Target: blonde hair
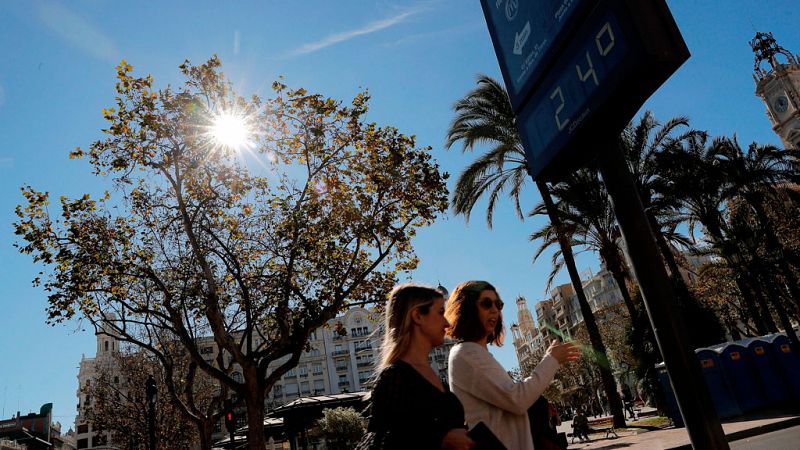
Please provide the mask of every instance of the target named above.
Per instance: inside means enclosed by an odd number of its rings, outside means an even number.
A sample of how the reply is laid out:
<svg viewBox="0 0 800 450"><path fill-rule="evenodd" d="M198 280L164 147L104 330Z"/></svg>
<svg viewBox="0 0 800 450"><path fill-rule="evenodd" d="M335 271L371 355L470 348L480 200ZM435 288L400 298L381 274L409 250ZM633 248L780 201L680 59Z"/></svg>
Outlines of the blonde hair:
<svg viewBox="0 0 800 450"><path fill-rule="evenodd" d="M389 295L385 316L385 330L383 343L381 347L381 362L376 373L397 361L408 350L411 340L411 312L418 307L423 314L427 314L436 298L444 298L442 292L430 287L412 284L403 284L395 287Z"/></svg>

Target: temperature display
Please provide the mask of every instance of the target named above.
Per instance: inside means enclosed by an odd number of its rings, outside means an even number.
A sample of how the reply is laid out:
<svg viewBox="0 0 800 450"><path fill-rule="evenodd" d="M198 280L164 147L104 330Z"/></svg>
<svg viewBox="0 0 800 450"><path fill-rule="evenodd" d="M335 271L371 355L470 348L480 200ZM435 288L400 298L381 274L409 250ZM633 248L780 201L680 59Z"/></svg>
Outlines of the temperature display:
<svg viewBox="0 0 800 450"><path fill-rule="evenodd" d="M619 79L615 75L631 53L631 47L613 12L608 12L588 24L564 54L570 56L555 66L548 77L543 81L518 119L532 173L550 161L562 142L566 140L591 117L596 106L613 91Z"/></svg>

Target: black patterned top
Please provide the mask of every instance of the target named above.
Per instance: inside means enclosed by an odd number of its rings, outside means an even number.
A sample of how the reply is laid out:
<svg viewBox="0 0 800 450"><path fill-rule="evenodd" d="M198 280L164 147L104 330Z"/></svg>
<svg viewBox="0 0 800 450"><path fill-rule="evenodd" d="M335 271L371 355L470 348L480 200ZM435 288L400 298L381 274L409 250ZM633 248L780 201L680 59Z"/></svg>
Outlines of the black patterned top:
<svg viewBox="0 0 800 450"><path fill-rule="evenodd" d="M440 449L443 437L452 429L465 427L464 409L457 397L444 384L445 392L440 391L410 365L401 359L381 371L371 394L371 414L368 427L368 435L358 448L381 449L403 449L414 448L415 450Z"/></svg>

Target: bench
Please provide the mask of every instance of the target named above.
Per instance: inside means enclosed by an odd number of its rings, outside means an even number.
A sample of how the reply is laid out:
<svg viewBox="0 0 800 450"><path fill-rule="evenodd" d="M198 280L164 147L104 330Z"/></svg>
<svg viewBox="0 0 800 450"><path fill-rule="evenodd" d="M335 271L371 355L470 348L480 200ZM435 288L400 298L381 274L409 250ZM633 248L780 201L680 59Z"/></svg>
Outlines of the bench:
<svg viewBox="0 0 800 450"><path fill-rule="evenodd" d="M599 419L589 420L589 427L586 435L593 433L605 433L605 438L608 439L613 435L613 437L618 438L619 437L615 431L613 424L613 418L605 418ZM567 433L567 437L571 437L571 442L574 443L577 436L573 433Z"/></svg>

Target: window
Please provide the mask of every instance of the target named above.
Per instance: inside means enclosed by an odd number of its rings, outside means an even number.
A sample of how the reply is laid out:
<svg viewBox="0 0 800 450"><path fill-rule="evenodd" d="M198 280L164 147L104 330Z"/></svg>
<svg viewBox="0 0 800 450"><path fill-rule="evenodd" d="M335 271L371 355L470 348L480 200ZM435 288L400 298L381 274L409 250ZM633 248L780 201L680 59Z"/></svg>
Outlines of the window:
<svg viewBox="0 0 800 450"><path fill-rule="evenodd" d="M296 370L295 368L291 368L285 375L285 377L292 377L296 376Z"/></svg>
<svg viewBox="0 0 800 450"><path fill-rule="evenodd" d="M320 363L313 363L312 368L313 374L317 375L322 373L322 364Z"/></svg>
<svg viewBox="0 0 800 450"><path fill-rule="evenodd" d="M88 424L82 424L77 427L77 433L79 434L83 434L88 433Z"/></svg>
<svg viewBox="0 0 800 450"><path fill-rule="evenodd" d="M88 439L86 438L82 438L84 439L78 439L77 442L77 449L84 449L88 448Z"/></svg>
<svg viewBox="0 0 800 450"><path fill-rule="evenodd" d="M213 353L213 346L208 346L200 348L200 354L209 354Z"/></svg>
<svg viewBox="0 0 800 450"><path fill-rule="evenodd" d="M325 389L324 385L324 381L320 379L316 379L318 380L314 380L314 386L315 394L319 394L323 393Z"/></svg>
<svg viewBox="0 0 800 450"><path fill-rule="evenodd" d="M119 384L119 378L118 376L114 376L114 384Z"/></svg>
<svg viewBox="0 0 800 450"><path fill-rule="evenodd" d="M308 369L306 365L305 365L298 367L298 372L300 377L307 377L308 375Z"/></svg>
<svg viewBox="0 0 800 450"><path fill-rule="evenodd" d="M108 341L105 341L104 343L104 347L105 351L108 351L109 349L109 345Z"/></svg>
<svg viewBox="0 0 800 450"><path fill-rule="evenodd" d="M304 394L309 394L310 392L310 385L308 381L304 381L300 383L301 388L301 392Z"/></svg>
<svg viewBox="0 0 800 450"><path fill-rule="evenodd" d="M244 381L243 376L240 372L236 371L232 373L232 376L233 380L239 383L245 382Z"/></svg>
<svg viewBox="0 0 800 450"><path fill-rule="evenodd" d="M287 395L297 394L298 392L298 384L296 383L288 383L284 386L286 387L285 391Z"/></svg>

